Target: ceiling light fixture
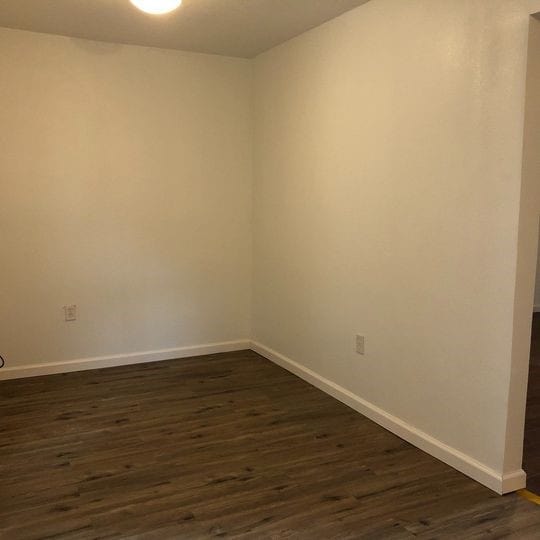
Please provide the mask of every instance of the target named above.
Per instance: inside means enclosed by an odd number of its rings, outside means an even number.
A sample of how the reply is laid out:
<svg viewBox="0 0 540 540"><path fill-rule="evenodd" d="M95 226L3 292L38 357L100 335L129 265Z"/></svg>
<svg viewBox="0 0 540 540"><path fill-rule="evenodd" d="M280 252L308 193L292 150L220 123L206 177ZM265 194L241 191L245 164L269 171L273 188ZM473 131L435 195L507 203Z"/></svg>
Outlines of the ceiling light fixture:
<svg viewBox="0 0 540 540"><path fill-rule="evenodd" d="M168 13L176 9L182 4L182 0L129 0L133 5L142 11L146 13L157 15Z"/></svg>

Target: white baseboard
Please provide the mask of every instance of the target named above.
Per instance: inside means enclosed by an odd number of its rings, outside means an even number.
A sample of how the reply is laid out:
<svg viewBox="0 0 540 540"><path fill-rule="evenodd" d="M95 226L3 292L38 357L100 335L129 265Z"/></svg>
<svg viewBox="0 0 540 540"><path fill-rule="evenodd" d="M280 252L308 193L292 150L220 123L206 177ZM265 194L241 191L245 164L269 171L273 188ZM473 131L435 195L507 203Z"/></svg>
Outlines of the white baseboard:
<svg viewBox="0 0 540 540"><path fill-rule="evenodd" d="M451 447L367 401L313 371L283 355L257 342L251 341L251 349L264 357L289 371L352 408L403 439L491 489L500 494L511 492L525 487L526 475L523 469L503 475L456 449Z"/></svg>
<svg viewBox="0 0 540 540"><path fill-rule="evenodd" d="M504 474L502 478L501 489L496 491L501 494L513 492L522 489L526 487L526 474L524 470L521 469L511 473Z"/></svg>
<svg viewBox="0 0 540 540"><path fill-rule="evenodd" d="M533 312L536 313L540 312L540 304L535 304L533 307Z"/></svg>
<svg viewBox="0 0 540 540"><path fill-rule="evenodd" d="M151 351L138 352L99 357L79 359L59 362L7 367L0 369L0 380L4 380L70 372L119 366L182 358L249 349L251 341L247 340L231 341Z"/></svg>
<svg viewBox="0 0 540 540"><path fill-rule="evenodd" d="M500 494L511 492L526 487L526 474L522 469L502 475L467 455L441 442L411 425L385 411L311 370L275 351L257 342L246 340L233 341L141 352L72 360L62 362L6 367L0 369L0 380L13 379L143 363L242 350L250 348L262 356L286 369L328 394L369 418L398 436Z"/></svg>

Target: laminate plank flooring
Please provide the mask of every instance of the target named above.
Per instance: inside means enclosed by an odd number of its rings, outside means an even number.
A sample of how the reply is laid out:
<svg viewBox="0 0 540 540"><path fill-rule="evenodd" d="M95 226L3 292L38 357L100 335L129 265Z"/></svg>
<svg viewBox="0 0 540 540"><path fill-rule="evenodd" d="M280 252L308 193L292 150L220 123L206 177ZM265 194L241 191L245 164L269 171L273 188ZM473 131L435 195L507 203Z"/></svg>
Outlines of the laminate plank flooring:
<svg viewBox="0 0 540 540"><path fill-rule="evenodd" d="M531 350L527 402L525 430L524 445L523 468L527 474L527 488L540 496L540 313L535 313L533 319Z"/></svg>
<svg viewBox="0 0 540 540"><path fill-rule="evenodd" d="M286 539L539 538L540 508L516 495L501 497L412 446L337 401L249 350L187 359L0 382L0 538L12 540L60 539L196 539L219 538L252 539Z"/></svg>

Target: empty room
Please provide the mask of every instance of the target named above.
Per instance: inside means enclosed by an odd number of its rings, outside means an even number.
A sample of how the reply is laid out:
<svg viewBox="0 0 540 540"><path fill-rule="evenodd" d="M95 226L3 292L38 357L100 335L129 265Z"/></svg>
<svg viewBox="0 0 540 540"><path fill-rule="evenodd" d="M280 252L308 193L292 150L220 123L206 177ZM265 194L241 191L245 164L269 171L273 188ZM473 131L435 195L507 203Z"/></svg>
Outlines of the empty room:
<svg viewBox="0 0 540 540"><path fill-rule="evenodd" d="M0 0L0 536L1 540L194 539L540 539L540 220L540 0Z"/></svg>

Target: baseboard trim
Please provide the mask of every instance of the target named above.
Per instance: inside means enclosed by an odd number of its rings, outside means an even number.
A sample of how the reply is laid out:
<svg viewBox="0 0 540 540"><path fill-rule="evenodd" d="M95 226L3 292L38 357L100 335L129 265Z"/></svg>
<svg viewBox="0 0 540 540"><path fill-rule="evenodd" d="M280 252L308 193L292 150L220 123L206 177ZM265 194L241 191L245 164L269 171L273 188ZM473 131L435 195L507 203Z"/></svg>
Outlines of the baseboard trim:
<svg viewBox="0 0 540 540"><path fill-rule="evenodd" d="M540 312L540 304L535 304L533 307L533 312L536 313Z"/></svg>
<svg viewBox="0 0 540 540"><path fill-rule="evenodd" d="M246 340L238 340L200 345L88 358L52 363L6 367L0 370L0 381L5 380L103 368L159 361L250 349L287 370L369 418L398 436L498 493L503 494L523 489L526 484L526 474L522 469L502 475L467 455L447 445L369 402L304 366L258 342Z"/></svg>
<svg viewBox="0 0 540 540"><path fill-rule="evenodd" d="M521 469L514 472L503 475L502 480L502 484L500 492L502 494L513 492L520 490L526 487L526 474L524 470Z"/></svg>
<svg viewBox="0 0 540 540"><path fill-rule="evenodd" d="M0 381L5 380L46 375L127 365L175 359L249 349L251 343L248 339L199 345L140 352L137 352L90 358L78 359L61 362L5 367L0 370Z"/></svg>
<svg viewBox="0 0 540 540"><path fill-rule="evenodd" d="M251 349L267 359L286 369L316 387L364 415L396 435L482 484L500 494L516 491L525 487L526 475L522 469L503 475L456 449L445 444L426 433L398 418L311 370L278 352L256 341L251 341Z"/></svg>

